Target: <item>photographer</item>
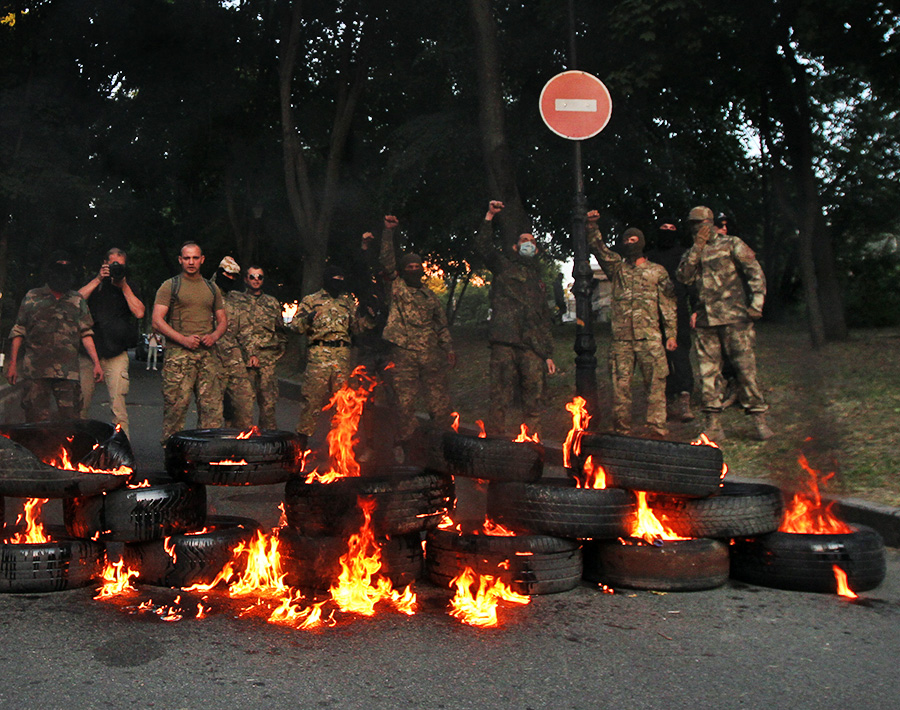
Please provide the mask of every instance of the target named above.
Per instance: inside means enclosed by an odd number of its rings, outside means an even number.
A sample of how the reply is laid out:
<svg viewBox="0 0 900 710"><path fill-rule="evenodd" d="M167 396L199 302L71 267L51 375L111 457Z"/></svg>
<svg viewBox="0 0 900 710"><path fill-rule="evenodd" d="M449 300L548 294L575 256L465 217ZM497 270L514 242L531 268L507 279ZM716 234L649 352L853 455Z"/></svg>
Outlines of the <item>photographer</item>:
<svg viewBox="0 0 900 710"><path fill-rule="evenodd" d="M129 359L127 350L137 344L138 329L134 319L140 320L144 315L146 308L127 281L126 253L118 248L112 248L108 252L98 274L80 289L79 293L86 299L94 324L94 339L108 393L114 424L120 425L125 434L130 434L125 398L129 390ZM81 416L87 419L94 390L94 383L90 376L89 362L82 356L81 371L82 403Z"/></svg>

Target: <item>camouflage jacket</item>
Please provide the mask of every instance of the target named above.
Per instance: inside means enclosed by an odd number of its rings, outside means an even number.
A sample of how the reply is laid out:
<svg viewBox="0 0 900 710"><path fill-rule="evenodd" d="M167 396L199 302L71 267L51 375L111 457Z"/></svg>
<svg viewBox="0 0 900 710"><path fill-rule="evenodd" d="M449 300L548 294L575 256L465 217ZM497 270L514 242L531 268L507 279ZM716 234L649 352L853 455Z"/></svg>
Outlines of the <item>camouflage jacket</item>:
<svg viewBox="0 0 900 710"><path fill-rule="evenodd" d="M540 275L535 258L527 260L514 253L506 254L492 245L492 222L485 219L476 235L475 248L481 258L493 273L490 295L491 317L489 324L489 339L491 343L503 344L529 349L545 360L553 357L553 340L551 330L552 317L548 303L546 287Z"/></svg>
<svg viewBox="0 0 900 710"><path fill-rule="evenodd" d="M23 337L24 351L21 374L25 379L49 378L79 380L79 348L83 337L93 335L93 322L86 302L77 291L70 291L58 300L47 285L27 291L9 337Z"/></svg>
<svg viewBox="0 0 900 710"><path fill-rule="evenodd" d="M221 364L226 367L245 364L244 357L241 345L241 339L246 337L245 333L249 330L249 325L241 305L244 295L240 292L232 291L224 294L224 307L227 319L227 329L214 346Z"/></svg>
<svg viewBox="0 0 900 710"><path fill-rule="evenodd" d="M255 295L243 291L235 301L235 308L242 325L239 340L246 361L253 356L267 358L278 358L284 353L285 337L281 332L283 320L281 303L273 296L266 294Z"/></svg>
<svg viewBox="0 0 900 710"><path fill-rule="evenodd" d="M663 332L666 339L677 338L677 327L675 293L673 284L663 266L646 260L639 264L632 264L606 246L595 223L588 224L588 244L604 272L612 283L612 339L626 341L659 339Z"/></svg>
<svg viewBox="0 0 900 710"><path fill-rule="evenodd" d="M676 274L678 281L696 288L699 303L697 309L697 326L715 326L751 320L747 312L749 307L761 313L765 299L766 285L764 273L752 250L738 237L731 235L721 235L716 233L702 249L693 246L683 256ZM744 284L744 278L749 292L749 303Z"/></svg>
<svg viewBox="0 0 900 710"><path fill-rule="evenodd" d="M393 230L383 230L380 258L390 285L388 318L383 333L383 339L402 348L422 352L437 346L449 354L453 352L452 342L444 309L436 295L426 286L410 287L398 275L393 242Z"/></svg>
<svg viewBox="0 0 900 710"><path fill-rule="evenodd" d="M325 341L329 342L340 341L350 345L351 335L359 330L360 324L357 314L357 307L354 297L349 294L343 294L333 298L323 289L307 296L301 300L297 311L288 328L307 335L311 345L315 341Z"/></svg>

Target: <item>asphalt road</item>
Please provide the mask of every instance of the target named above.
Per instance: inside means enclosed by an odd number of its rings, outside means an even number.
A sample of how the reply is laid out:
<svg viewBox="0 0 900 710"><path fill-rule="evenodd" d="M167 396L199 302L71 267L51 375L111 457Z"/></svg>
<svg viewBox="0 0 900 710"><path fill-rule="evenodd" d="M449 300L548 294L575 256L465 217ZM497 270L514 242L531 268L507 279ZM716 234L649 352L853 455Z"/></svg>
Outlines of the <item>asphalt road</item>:
<svg viewBox="0 0 900 710"><path fill-rule="evenodd" d="M70 710L131 707L194 710L237 708L432 709L586 709L811 708L883 709L897 707L900 685L895 662L900 653L900 551L889 548L887 580L854 603L834 596L781 591L732 583L715 590L682 594L620 591L607 595L586 584L572 592L533 598L528 606L501 606L499 628L475 630L447 615L446 593L423 582L418 587L420 611L410 618L385 607L373 618L338 613L336 624L311 632L266 623L252 613L241 616L249 601L210 595L203 604L212 608L207 618L195 619L198 598L181 594L184 619L166 622L153 612L137 612L137 604L151 600L156 608L172 604L177 591L146 586L113 602L94 601L92 588L51 594L0 595L0 709ZM132 437L141 470L161 470L163 453L157 441L161 416L158 375L133 368ZM274 526L283 487L267 486L249 489L210 488L210 500L215 512L248 515ZM292 429L297 407L287 400L279 414L279 425ZM100 419L106 410L95 402L94 413Z"/></svg>

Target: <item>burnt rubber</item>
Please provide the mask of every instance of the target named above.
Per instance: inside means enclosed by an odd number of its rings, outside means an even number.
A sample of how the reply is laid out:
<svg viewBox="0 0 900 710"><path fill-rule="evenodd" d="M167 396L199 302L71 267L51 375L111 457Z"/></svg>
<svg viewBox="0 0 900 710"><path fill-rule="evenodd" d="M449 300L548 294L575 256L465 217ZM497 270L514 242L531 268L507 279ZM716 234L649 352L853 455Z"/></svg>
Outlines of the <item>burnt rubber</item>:
<svg viewBox="0 0 900 710"><path fill-rule="evenodd" d="M776 532L752 538L735 540L731 548L731 578L757 585L797 591L836 593L836 586L833 565L838 565L847 575L849 587L856 592L869 590L878 586L884 579L886 572L885 548L881 536L872 528L854 524L852 533L819 535Z"/></svg>
<svg viewBox="0 0 900 710"><path fill-rule="evenodd" d="M348 551L348 537L312 537L304 536L289 528L280 528L278 532L279 552L283 571L287 575L284 582L292 587L326 592L337 580L341 572L340 558ZM424 569L423 554L419 533L376 539L381 551L382 568L375 575L389 578L394 589L401 590L421 577Z"/></svg>
<svg viewBox="0 0 900 710"><path fill-rule="evenodd" d="M579 584L582 574L582 554L580 544L575 541L544 535L528 535L509 537L478 535L463 535L447 530L432 530L426 537L426 567L429 578L436 585L449 589L452 580L469 566L476 574L497 576L515 592L530 595L550 594L570 590Z"/></svg>
<svg viewBox="0 0 900 710"><path fill-rule="evenodd" d="M25 447L42 461L59 459L61 450L65 449L69 459L73 464L81 463L89 467L106 470L113 470L123 466L134 467L134 455L126 435L109 423L82 419L10 425L0 425L0 434Z"/></svg>
<svg viewBox="0 0 900 710"><path fill-rule="evenodd" d="M306 443L306 436L285 431L266 430L247 438L237 438L243 432L239 429L219 428L190 430L179 432L170 436L165 445L165 464L167 472L177 479L212 485L236 486L249 485L264 485L285 482L299 473Z"/></svg>
<svg viewBox="0 0 900 710"><path fill-rule="evenodd" d="M365 521L358 503L359 497L375 499L375 507L372 513L371 527L376 536L389 536L420 532L435 528L454 504L454 485L450 476L412 466L394 466L376 477L354 477L342 478L328 484L308 483L301 479L292 479L286 484L284 501L287 524L302 535L313 536L340 536L357 532Z"/></svg>
<svg viewBox="0 0 900 710"><path fill-rule="evenodd" d="M187 587L197 584L210 584L228 562L232 561L234 548L242 543L249 544L261 529L258 523L250 519L230 516L209 516L204 532L175 534L163 540L124 544L122 555L126 567L140 571L136 582L158 586ZM239 575L243 570L240 559L234 568ZM172 555L166 549L167 545Z"/></svg>
<svg viewBox="0 0 900 710"><path fill-rule="evenodd" d="M52 592L89 586L102 572L104 557L104 546L96 541L67 539L64 528L52 526L45 528L53 542L30 544L14 544L4 541L0 542L0 592L25 593ZM13 533L7 528L7 534Z"/></svg>
<svg viewBox="0 0 900 710"><path fill-rule="evenodd" d="M447 431L443 436L442 449L448 472L455 475L492 481L534 481L540 478L543 472L545 451L542 444L531 442L514 442L507 439L493 438L484 438Z"/></svg>
<svg viewBox="0 0 900 710"><path fill-rule="evenodd" d="M732 538L758 535L772 532L778 529L783 515L783 500L780 489L773 485L730 482L726 481L717 493L707 498L687 498L661 494L648 495L648 504L659 520L677 535L684 537Z"/></svg>
<svg viewBox="0 0 900 710"><path fill-rule="evenodd" d="M723 585L729 577L728 548L722 542L710 539L696 539L680 541L666 541L658 546L648 544L629 538L624 541L596 541L585 543L584 556L584 579L609 586L661 591L694 591L714 588Z"/></svg>
<svg viewBox="0 0 900 710"><path fill-rule="evenodd" d="M139 483L145 480L151 482L149 487L131 488L127 487L96 496L68 498L63 501L64 518L67 531L72 537L124 542L135 542L161 539L166 536L202 528L206 520L206 490L203 485L172 480L164 476L138 477L133 479Z"/></svg>
<svg viewBox="0 0 900 710"><path fill-rule="evenodd" d="M533 483L514 482L508 483L492 482L488 487L487 514L493 520L518 533L534 533L573 538L614 538L628 534L632 527L635 510L635 495L631 492L616 488L600 489L577 489L572 480L545 480Z"/></svg>
<svg viewBox="0 0 900 710"><path fill-rule="evenodd" d="M12 497L63 498L75 496L93 495L123 487L129 479L129 474L95 473L60 469L42 462L37 456L24 446L4 436L0 436L0 496L6 495ZM55 456L59 455L58 448Z"/></svg>
<svg viewBox="0 0 900 710"><path fill-rule="evenodd" d="M711 446L637 438L611 434L586 434L581 437L580 452L581 460L591 456L594 464L602 466L606 473L606 484L611 487L640 491L656 492L698 497L710 496L720 488L723 457L721 449Z"/></svg>

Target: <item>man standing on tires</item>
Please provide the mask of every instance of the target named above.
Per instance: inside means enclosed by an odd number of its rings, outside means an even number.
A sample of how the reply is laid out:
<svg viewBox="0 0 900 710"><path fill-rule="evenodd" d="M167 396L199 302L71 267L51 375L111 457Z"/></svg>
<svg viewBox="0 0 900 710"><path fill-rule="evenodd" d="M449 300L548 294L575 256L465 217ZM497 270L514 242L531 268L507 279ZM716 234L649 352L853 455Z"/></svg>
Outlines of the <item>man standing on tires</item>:
<svg viewBox="0 0 900 710"><path fill-rule="evenodd" d="M491 313L489 339L491 352L490 367L490 411L488 419L489 432L499 435L508 434L506 423L507 412L511 408L516 390L520 390L524 422L532 433L540 431L547 375L556 373L553 356L552 319L545 287L539 269L536 240L531 233L521 233L509 253L496 249L492 243L492 220L505 208L502 202L492 199L476 237L476 251L494 275L490 291Z"/></svg>
<svg viewBox="0 0 900 710"><path fill-rule="evenodd" d="M205 258L199 245L189 240L182 245L178 259L181 266L181 273L163 283L157 291L153 307L152 327L167 338L168 345L162 372L162 382L164 405L162 443L173 433L183 429L188 407L193 393L196 399L200 428L216 428L222 426L222 404L223 400L218 359L213 347L228 327L222 292L199 273Z"/></svg>
<svg viewBox="0 0 900 710"><path fill-rule="evenodd" d="M86 300L94 322L94 340L108 392L113 423L120 426L126 436L130 436L128 415L125 399L130 386L128 348L136 346L138 337L137 322L145 316L145 306L128 282L126 268L127 255L119 248L113 248L108 251L97 275L78 291ZM91 360L83 355L80 360L82 400L81 417L87 420L94 391L94 385Z"/></svg>
<svg viewBox="0 0 900 710"><path fill-rule="evenodd" d="M410 444L417 427L416 411L419 401L425 406L434 424L440 429L449 428L451 424L451 408L447 375L448 369L455 366L456 359L445 313L442 305L434 293L424 285L424 271L421 257L414 253L405 253L398 262L394 250L394 231L398 225L397 217L385 215L380 257L390 286L388 319L382 336L391 345L390 358L394 366L389 370L397 400L400 419L395 437L395 459L401 464L408 457Z"/></svg>
<svg viewBox="0 0 900 710"><path fill-rule="evenodd" d="M640 367L647 390L647 427L652 438L663 438L667 435L665 386L668 368L665 352L675 350L677 331L674 287L664 268L643 256L644 236L640 230L632 228L626 230L622 238L625 259L605 245L598 227L599 211L588 211L588 245L612 284L612 341L609 358L613 395L614 433L626 435L631 433L632 406L631 385L636 362ZM665 338L665 350L662 342L661 331Z"/></svg>
<svg viewBox="0 0 900 710"><path fill-rule="evenodd" d="M277 430L276 407L279 395L278 380L275 368L285 349L285 338L281 332L283 319L281 303L273 296L263 293L265 275L261 266L253 265L247 269L245 277L246 289L237 305L246 326L241 335L241 342L244 353L245 364L259 409L259 428L265 430Z"/></svg>
<svg viewBox="0 0 900 710"><path fill-rule="evenodd" d="M14 386L19 379L18 356L24 344L22 371L25 382L22 403L26 422L45 421L51 419L50 396L56 400L59 419L76 419L81 408L79 361L78 347L82 346L92 361L94 382L100 382L104 375L93 340L92 319L86 302L78 292L71 290L74 284L74 270L67 255L61 252L54 252L46 269L47 281L45 286L29 290L20 306L15 323L10 333L12 343L7 379Z"/></svg>
<svg viewBox="0 0 900 710"><path fill-rule="evenodd" d="M713 211L704 206L697 206L690 210L687 221L695 244L683 255L677 271L678 280L697 289L699 305L691 317L691 324L694 329L701 382L702 405L705 418L704 432L715 441L725 438L721 422L724 381L722 376L723 349L738 373L740 401L746 412L753 415L759 440L764 440L774 436L764 417L768 407L758 384L754 349L755 333L753 322L761 318L766 290L765 276L753 251L738 237L718 232L713 227ZM749 298L744 286L746 280Z"/></svg>

